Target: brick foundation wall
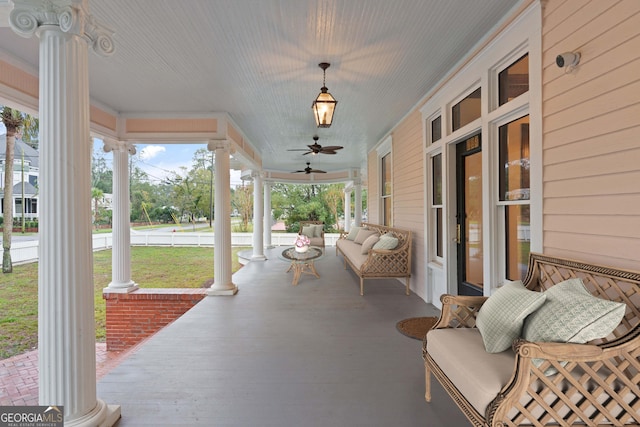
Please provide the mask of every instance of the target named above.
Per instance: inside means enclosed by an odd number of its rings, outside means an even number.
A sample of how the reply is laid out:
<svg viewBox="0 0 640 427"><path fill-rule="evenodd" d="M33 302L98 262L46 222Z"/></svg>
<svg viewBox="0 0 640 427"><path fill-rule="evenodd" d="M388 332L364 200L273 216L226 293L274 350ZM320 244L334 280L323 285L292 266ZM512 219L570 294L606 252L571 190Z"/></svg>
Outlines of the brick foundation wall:
<svg viewBox="0 0 640 427"><path fill-rule="evenodd" d="M182 315L205 297L206 289L202 288L196 289L154 289L148 288L138 290L127 294L123 293L114 293L104 292L103 297L106 303L106 343L108 351L120 351L132 346L153 334Z"/></svg>

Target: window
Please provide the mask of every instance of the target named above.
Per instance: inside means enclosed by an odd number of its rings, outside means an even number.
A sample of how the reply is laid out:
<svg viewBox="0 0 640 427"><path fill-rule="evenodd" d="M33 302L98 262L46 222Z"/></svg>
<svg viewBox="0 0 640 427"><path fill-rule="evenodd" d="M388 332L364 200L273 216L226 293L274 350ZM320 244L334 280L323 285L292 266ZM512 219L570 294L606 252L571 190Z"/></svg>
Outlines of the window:
<svg viewBox="0 0 640 427"><path fill-rule="evenodd" d="M443 207L442 184L442 154L437 154L431 158L432 168L432 200L433 226L432 228L435 233L435 251L436 257L442 258L444 250L443 229Z"/></svg>
<svg viewBox="0 0 640 427"><path fill-rule="evenodd" d="M478 88L452 107L452 129L453 131L457 130L481 116L481 88Z"/></svg>
<svg viewBox="0 0 640 427"><path fill-rule="evenodd" d="M499 94L499 105L502 105L508 102L529 90L529 59L528 54L526 54L520 58L504 70L500 72L498 76Z"/></svg>
<svg viewBox="0 0 640 427"><path fill-rule="evenodd" d="M382 183L381 195L382 201L383 225L388 226L392 226L392 187L391 164L391 154L386 154L382 159L381 171Z"/></svg>
<svg viewBox="0 0 640 427"><path fill-rule="evenodd" d="M441 116L437 117L431 121L431 143L433 143L441 139L442 135L441 126Z"/></svg>
<svg viewBox="0 0 640 427"><path fill-rule="evenodd" d="M527 269L527 265L530 248L530 167L529 142L529 116L526 116L499 127L499 201L504 210L505 268L505 277L510 280L518 280L523 279Z"/></svg>

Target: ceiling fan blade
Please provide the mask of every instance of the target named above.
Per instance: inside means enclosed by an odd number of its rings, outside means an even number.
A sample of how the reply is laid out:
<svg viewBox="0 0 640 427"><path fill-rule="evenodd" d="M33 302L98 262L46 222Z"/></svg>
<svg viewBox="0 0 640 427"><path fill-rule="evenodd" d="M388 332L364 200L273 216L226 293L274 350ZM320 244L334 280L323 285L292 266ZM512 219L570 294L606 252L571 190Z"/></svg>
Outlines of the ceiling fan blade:
<svg viewBox="0 0 640 427"><path fill-rule="evenodd" d="M344 148L341 146L324 146L321 151L336 151Z"/></svg>
<svg viewBox="0 0 640 427"><path fill-rule="evenodd" d="M323 150L321 153L324 154L337 154L337 152L335 151L330 150L328 151Z"/></svg>
<svg viewBox="0 0 640 427"><path fill-rule="evenodd" d="M312 173L326 173L326 171L313 169L309 172Z"/></svg>
<svg viewBox="0 0 640 427"><path fill-rule="evenodd" d="M314 155L318 153L312 151L308 151L302 154L303 155L312 154Z"/></svg>

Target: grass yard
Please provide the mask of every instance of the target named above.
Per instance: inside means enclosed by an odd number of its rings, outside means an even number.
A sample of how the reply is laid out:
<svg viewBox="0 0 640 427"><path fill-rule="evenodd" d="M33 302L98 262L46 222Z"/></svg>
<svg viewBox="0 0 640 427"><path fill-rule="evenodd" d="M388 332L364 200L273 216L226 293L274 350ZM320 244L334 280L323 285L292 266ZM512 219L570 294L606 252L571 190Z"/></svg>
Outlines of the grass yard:
<svg viewBox="0 0 640 427"><path fill-rule="evenodd" d="M0 360L37 348L38 303L37 299L38 263L13 266L13 274L0 274ZM203 286L206 281L212 279L214 271L213 263L214 249L193 247L131 247L131 260L132 279L142 288L193 288ZM94 273L96 336L97 341L105 341L105 303L102 297L102 289L111 282L111 250L94 252ZM237 252L248 248L233 248L233 273L241 267L237 261Z"/></svg>

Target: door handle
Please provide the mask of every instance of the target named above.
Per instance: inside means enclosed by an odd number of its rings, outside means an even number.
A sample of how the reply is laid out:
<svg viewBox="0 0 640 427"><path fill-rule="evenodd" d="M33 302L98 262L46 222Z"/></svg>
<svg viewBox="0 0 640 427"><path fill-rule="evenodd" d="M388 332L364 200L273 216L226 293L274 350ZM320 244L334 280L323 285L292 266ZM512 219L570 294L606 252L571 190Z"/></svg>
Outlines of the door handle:
<svg viewBox="0 0 640 427"><path fill-rule="evenodd" d="M457 223L459 224L456 224L456 238L455 240L457 244L460 244L461 242L461 224Z"/></svg>

